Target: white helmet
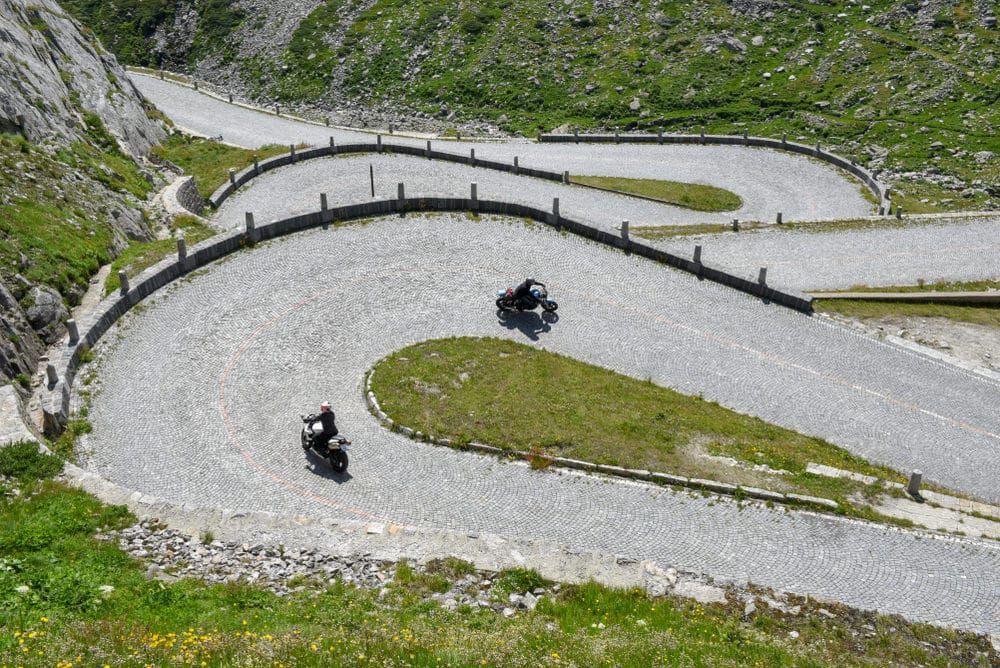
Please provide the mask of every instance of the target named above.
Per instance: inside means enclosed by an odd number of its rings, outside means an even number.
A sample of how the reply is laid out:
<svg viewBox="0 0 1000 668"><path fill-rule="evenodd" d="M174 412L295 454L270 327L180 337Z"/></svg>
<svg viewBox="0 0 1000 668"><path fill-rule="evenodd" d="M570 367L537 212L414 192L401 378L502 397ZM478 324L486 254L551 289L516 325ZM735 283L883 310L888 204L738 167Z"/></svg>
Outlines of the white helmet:
<svg viewBox="0 0 1000 668"><path fill-rule="evenodd" d="M326 412L330 411L331 407L331 405L328 401L324 401L320 406L321 412Z"/></svg>

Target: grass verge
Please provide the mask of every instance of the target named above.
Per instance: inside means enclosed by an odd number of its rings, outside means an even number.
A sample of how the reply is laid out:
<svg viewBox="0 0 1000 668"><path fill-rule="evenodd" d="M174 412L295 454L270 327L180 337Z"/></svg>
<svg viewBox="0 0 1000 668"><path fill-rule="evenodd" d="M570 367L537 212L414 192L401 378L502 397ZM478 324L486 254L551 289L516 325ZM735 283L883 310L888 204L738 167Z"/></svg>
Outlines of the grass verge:
<svg viewBox="0 0 1000 668"><path fill-rule="evenodd" d="M809 437L727 409L713 403L558 355L502 339L453 338L421 342L390 355L375 366L371 385L383 409L395 422L463 444L474 441L537 454L536 460L558 456L632 468L650 470L835 499L854 514L868 516L869 511L851 503L849 496L876 492L855 481L827 478L806 473L807 463L814 462L903 483L904 478L889 468L877 466L821 439Z"/></svg>
<svg viewBox="0 0 1000 668"><path fill-rule="evenodd" d="M212 586L194 578L168 583L144 577L144 566L109 541L97 537L132 525L135 520L124 507L103 505L89 495L48 479L59 467L30 443L0 452L0 665L21 666L330 666L701 665L724 666L777 666L990 665L993 654L987 638L790 596L786 603L801 610L790 615L762 605L751 615L745 613L744 601L731 593L727 605L705 605L670 597L651 597L639 589L615 590L591 583L561 587L542 597L534 610L521 610L509 619L489 608L461 605L451 612L430 596L453 589L456 582L473 572L471 565L453 557L416 568L403 562L396 565L394 577L380 589L358 588L317 571L316 581L301 579L302 590L285 597L240 581ZM514 569L489 575L494 600L546 584L534 570Z"/></svg>
<svg viewBox="0 0 1000 668"><path fill-rule="evenodd" d="M1000 328L1000 307L993 305L961 305L942 303L918 303L833 299L818 299L813 302L814 311L832 313L859 320L866 320L890 317L937 317L996 328ZM907 293L943 291L952 292L1000 290L1000 281L953 282L941 281L912 286L875 287L855 286L844 292L896 292Z"/></svg>
<svg viewBox="0 0 1000 668"><path fill-rule="evenodd" d="M197 217L186 215L177 215L170 229L172 238L132 244L112 263L111 270L105 283L105 296L119 289L120 283L118 272L123 269L127 276L132 278L177 250L177 236L182 235L189 246L215 235L215 231L198 221Z"/></svg>
<svg viewBox="0 0 1000 668"><path fill-rule="evenodd" d="M254 155L262 160L289 152L289 146L266 145L256 149L247 149L230 146L208 139L197 139L178 133L169 136L163 144L153 148L154 154L175 164L194 177L199 193L206 199L212 195L217 188L228 181L228 169L233 168L238 172L253 164Z"/></svg>
<svg viewBox="0 0 1000 668"><path fill-rule="evenodd" d="M713 186L664 180L598 176L578 176L571 176L571 183L595 187L631 195L637 195L673 205L697 211L712 212L720 212L736 210L742 205L742 199L737 195L727 190Z"/></svg>

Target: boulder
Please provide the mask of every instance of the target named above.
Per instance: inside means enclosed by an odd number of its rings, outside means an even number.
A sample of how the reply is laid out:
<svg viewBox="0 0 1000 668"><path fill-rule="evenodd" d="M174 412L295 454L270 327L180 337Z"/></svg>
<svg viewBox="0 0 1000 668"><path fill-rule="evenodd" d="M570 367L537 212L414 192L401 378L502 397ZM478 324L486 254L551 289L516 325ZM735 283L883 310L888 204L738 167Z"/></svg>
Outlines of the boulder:
<svg viewBox="0 0 1000 668"><path fill-rule="evenodd" d="M60 339L65 331L64 322L69 316L61 295L53 289L47 286L36 286L31 289L28 298L31 304L26 310L26 316L31 325L38 333L41 338L48 344L54 343Z"/></svg>

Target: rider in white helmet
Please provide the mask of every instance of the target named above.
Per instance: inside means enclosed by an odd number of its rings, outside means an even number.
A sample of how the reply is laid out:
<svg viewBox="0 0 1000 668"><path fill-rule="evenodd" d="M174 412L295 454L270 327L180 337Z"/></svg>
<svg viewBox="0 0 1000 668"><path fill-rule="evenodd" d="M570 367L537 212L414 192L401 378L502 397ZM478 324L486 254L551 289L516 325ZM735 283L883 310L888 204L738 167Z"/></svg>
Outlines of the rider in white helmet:
<svg viewBox="0 0 1000 668"><path fill-rule="evenodd" d="M322 433L314 435L314 444L317 449L322 450L326 448L329 442L338 432L335 422L335 415L329 402L325 401L321 404L318 419L322 426Z"/></svg>

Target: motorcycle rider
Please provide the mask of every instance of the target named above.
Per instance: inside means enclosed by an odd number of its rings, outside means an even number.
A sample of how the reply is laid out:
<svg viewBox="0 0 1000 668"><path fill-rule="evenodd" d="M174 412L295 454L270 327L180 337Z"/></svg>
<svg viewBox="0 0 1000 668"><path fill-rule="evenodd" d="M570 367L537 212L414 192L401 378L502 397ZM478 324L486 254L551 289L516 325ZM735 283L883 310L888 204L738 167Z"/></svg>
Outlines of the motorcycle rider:
<svg viewBox="0 0 1000 668"><path fill-rule="evenodd" d="M542 287L546 287L544 283L539 282L529 276L526 280L515 288L512 296L515 302L523 304L524 308L533 307L537 300L531 291L531 287L537 285Z"/></svg>
<svg viewBox="0 0 1000 668"><path fill-rule="evenodd" d="M338 432L335 422L335 413L332 411L330 402L325 401L321 404L318 419L310 423L310 427L318 421L322 427L322 433L314 434L313 441L313 446L318 452L322 453L326 451L329 443Z"/></svg>

